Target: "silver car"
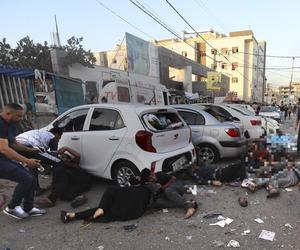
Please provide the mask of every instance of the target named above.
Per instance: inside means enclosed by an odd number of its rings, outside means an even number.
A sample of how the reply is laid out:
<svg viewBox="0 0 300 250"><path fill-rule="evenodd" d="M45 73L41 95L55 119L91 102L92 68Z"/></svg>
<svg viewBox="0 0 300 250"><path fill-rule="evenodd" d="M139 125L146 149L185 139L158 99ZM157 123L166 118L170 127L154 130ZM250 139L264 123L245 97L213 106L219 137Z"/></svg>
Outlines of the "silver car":
<svg viewBox="0 0 300 250"><path fill-rule="evenodd" d="M178 112L185 121L191 128L192 132L192 141L197 151L197 156L199 161L215 162L222 158L240 157L246 154L247 148L247 141L243 134L243 128L240 124L236 124L233 122L221 122L205 111L204 111L202 107L198 105L174 105L173 107L178 110Z"/></svg>

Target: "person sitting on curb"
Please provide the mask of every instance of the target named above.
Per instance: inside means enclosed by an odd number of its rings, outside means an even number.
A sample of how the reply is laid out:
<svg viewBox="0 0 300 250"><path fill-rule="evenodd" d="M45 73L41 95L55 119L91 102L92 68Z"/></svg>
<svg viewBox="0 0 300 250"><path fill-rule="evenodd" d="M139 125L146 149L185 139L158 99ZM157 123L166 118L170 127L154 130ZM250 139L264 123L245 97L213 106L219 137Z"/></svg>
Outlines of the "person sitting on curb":
<svg viewBox="0 0 300 250"><path fill-rule="evenodd" d="M23 109L19 104L13 103L9 103L4 107L3 111L0 115L0 178L9 180L18 183L14 190L12 198L7 207L2 211L6 214L17 219L24 219L33 216L45 215L46 211L33 206L34 198L34 194L36 187L36 180L32 174L20 163L22 163L29 168L36 168L40 167L40 161L33 158L27 158L17 153L10 145L14 142L18 148L22 148L25 146L15 143L14 124L22 120L23 116Z"/></svg>
<svg viewBox="0 0 300 250"><path fill-rule="evenodd" d="M102 197L98 206L94 208L75 213L73 212L61 211L61 221L64 223L75 220L84 220L84 223L99 222L124 221L135 219L141 217L151 205L158 189L156 185L148 184L140 184L127 187L112 186L107 188Z"/></svg>
<svg viewBox="0 0 300 250"><path fill-rule="evenodd" d="M183 184L174 176L161 172L154 173L149 170L145 168L141 172L141 183L156 183L160 184L162 191L153 204L153 208L184 208L186 212L185 219L189 218L197 211L198 205L196 201L192 200L186 200L183 196L187 191Z"/></svg>
<svg viewBox="0 0 300 250"><path fill-rule="evenodd" d="M47 197L41 197L37 200L37 204L43 207L51 207L55 206L57 199L59 198L65 201L72 201L71 204L74 207L84 204L88 199L81 194L90 190L92 181L91 175L84 170L80 168L80 154L76 151L68 147L63 147L58 150L58 157L62 163L52 168L53 175L52 180L52 187L50 195Z"/></svg>

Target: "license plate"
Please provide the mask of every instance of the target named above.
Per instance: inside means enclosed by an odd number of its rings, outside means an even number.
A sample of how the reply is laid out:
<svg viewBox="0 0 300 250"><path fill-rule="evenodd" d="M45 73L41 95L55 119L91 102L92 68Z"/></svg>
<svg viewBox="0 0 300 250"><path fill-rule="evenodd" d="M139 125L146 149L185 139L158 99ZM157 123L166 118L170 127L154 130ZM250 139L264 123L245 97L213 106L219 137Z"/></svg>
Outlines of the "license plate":
<svg viewBox="0 0 300 250"><path fill-rule="evenodd" d="M178 159L172 164L173 170L174 171L180 170L186 162L186 158L187 157L183 156Z"/></svg>

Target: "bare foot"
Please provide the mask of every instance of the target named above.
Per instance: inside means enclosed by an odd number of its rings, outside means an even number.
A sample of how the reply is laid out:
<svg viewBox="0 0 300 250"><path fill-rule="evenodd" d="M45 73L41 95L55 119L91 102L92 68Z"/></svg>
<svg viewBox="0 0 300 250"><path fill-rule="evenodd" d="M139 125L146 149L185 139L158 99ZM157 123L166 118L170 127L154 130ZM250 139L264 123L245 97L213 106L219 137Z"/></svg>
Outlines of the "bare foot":
<svg viewBox="0 0 300 250"><path fill-rule="evenodd" d="M68 219L74 219L75 215L75 213L69 212L67 212L66 215Z"/></svg>
<svg viewBox="0 0 300 250"><path fill-rule="evenodd" d="M186 219L190 218L194 213L195 215L196 209L194 208L188 208L186 212L186 214L184 218Z"/></svg>
<svg viewBox="0 0 300 250"><path fill-rule="evenodd" d="M93 219L95 219L100 216L104 214L104 213L103 209L99 208L95 211L95 212L93 216Z"/></svg>

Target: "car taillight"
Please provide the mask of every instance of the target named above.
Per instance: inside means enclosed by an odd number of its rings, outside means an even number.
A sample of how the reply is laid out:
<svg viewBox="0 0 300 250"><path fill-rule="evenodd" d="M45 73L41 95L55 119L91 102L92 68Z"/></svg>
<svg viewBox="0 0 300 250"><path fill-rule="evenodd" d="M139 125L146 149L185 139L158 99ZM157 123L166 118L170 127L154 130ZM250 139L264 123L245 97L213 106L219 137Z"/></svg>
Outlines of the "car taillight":
<svg viewBox="0 0 300 250"><path fill-rule="evenodd" d="M261 120L250 120L252 126L260 126L261 124Z"/></svg>
<svg viewBox="0 0 300 250"><path fill-rule="evenodd" d="M141 130L136 133L135 138L137 145L142 149L148 152L156 152L156 151L155 147L152 144L152 135L154 135L150 132Z"/></svg>
<svg viewBox="0 0 300 250"><path fill-rule="evenodd" d="M240 133L238 128L229 128L225 129L225 131L229 136L234 137L240 137Z"/></svg>
<svg viewBox="0 0 300 250"><path fill-rule="evenodd" d="M151 172L155 172L156 164L156 162L152 162L150 168Z"/></svg>

